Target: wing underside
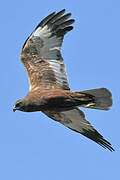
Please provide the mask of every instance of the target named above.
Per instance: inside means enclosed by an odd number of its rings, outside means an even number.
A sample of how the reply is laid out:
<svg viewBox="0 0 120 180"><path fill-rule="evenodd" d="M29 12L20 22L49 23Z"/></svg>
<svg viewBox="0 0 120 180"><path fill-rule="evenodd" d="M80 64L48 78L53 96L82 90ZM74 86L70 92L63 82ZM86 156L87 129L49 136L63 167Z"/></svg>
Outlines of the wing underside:
<svg viewBox="0 0 120 180"><path fill-rule="evenodd" d="M71 129L79 133L80 133L90 139L94 141L100 145L104 148L106 148L110 150L110 151L114 151L114 150L109 142L105 139L104 138L85 118L85 116L83 112L77 108L75 108L73 109L68 111L60 112L57 113L48 111L44 112L47 116L61 123Z"/></svg>
<svg viewBox="0 0 120 180"><path fill-rule="evenodd" d="M70 25L75 21L72 19L68 20L68 19L71 15L71 13L65 14L64 16L65 10L63 10L57 13L55 12L51 14L41 21L30 36L29 37L24 44L23 47L21 54L21 59L23 63L24 64L29 76L32 76L33 73L31 69L35 70L37 75L35 80L34 81L39 79L39 81L42 81L42 85L44 82L46 85L52 82L54 85L54 83L59 87L63 89L68 90L69 88L66 71L65 66L63 59L61 55L61 49L64 36L66 33L73 29L74 28ZM41 58L42 60L42 66L44 66L42 71L45 76L45 74L51 74L55 77L51 81L50 78L43 78L41 71ZM32 88L32 80L31 82L32 77L29 77ZM37 83L37 86L39 86L39 83ZM44 70L46 73L43 72ZM31 71L31 73L28 72Z"/></svg>

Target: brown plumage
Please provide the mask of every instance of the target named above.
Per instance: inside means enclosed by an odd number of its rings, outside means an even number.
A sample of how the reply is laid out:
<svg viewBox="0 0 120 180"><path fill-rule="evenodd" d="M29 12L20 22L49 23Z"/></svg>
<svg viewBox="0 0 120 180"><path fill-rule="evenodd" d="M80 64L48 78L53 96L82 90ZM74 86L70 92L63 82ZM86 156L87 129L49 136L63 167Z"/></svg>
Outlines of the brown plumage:
<svg viewBox="0 0 120 180"><path fill-rule="evenodd" d="M84 113L77 107L95 108L94 109L108 110L112 103L112 96L110 92L105 88L101 88L83 91L77 92L70 91L68 83L67 76L63 59L60 52L64 36L67 32L72 30L74 28L70 25L75 22L73 19L67 20L71 16L71 12L65 15L64 16L65 10L63 10L58 13L54 12L41 21L39 25L35 29L25 42L22 49L21 56L21 60L25 67L28 74L29 80L29 91L27 95L23 98L17 101L14 106L14 111L18 110L26 112L41 111L51 118L63 124L69 128L84 135L102 146L109 149L110 151L114 151L114 150L109 142L103 138L103 136L98 133L85 118Z"/></svg>

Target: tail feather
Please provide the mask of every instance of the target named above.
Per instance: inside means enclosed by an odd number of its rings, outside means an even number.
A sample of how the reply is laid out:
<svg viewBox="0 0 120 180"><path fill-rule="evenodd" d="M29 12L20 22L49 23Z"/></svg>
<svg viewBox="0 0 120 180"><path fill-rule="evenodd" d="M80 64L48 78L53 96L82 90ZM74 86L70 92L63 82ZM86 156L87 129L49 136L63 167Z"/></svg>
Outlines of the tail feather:
<svg viewBox="0 0 120 180"><path fill-rule="evenodd" d="M83 105L83 107L96 109L105 110L109 110L109 107L112 106L112 95L108 89L104 88L98 88L96 89L87 90L83 91L80 91L80 93L86 93L84 94L92 95L93 97L94 102L86 105Z"/></svg>

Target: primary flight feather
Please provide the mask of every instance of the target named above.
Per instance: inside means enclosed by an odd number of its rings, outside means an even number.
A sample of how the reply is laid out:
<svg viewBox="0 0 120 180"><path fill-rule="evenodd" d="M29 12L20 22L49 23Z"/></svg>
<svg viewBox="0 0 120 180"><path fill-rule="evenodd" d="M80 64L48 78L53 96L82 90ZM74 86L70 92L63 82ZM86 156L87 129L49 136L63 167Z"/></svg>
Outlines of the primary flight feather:
<svg viewBox="0 0 120 180"><path fill-rule="evenodd" d="M49 117L61 123L74 131L78 132L94 141L103 147L109 149L110 151L114 151L110 143L96 130L94 128L85 118L84 113L77 107L82 107L91 108L95 109L108 110L112 103L112 96L110 92L105 88L101 88L76 92L74 91L70 91L64 62L61 54L61 50L63 39L65 34L73 29L73 26L70 25L74 23L74 19L68 20L72 13L64 14L66 9L64 9L58 13L54 12L42 20L35 29L25 42L22 49L21 56L21 60L28 74L29 82L29 92L25 97L21 99L16 102L13 109L14 111L18 110L26 112L41 111Z"/></svg>

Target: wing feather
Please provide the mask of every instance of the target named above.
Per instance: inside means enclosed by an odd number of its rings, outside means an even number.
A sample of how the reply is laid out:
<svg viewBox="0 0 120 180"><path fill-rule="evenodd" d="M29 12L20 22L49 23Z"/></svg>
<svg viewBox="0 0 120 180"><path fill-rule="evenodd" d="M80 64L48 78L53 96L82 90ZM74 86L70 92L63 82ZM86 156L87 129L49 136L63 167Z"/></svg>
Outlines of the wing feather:
<svg viewBox="0 0 120 180"><path fill-rule="evenodd" d="M71 13L64 15L65 11L65 9L57 13L55 12L52 13L41 21L26 41L23 47L21 54L21 59L28 73L29 78L30 82L30 90L36 88L36 87L40 88L44 88L41 84L44 84L44 87L48 88L59 88L67 90L69 89L67 75L64 62L60 51L61 51L62 44L64 36L67 32L73 29L74 28L70 25L74 23L73 19L68 20L68 19L71 15ZM49 77L48 79L47 73L51 74L52 73L51 77L55 76L53 77L51 81ZM40 63L42 59L42 64L43 70L41 70L41 68ZM43 73L44 77L42 76L41 72L45 71L46 73ZM34 86L33 83L32 78L33 79L34 79ZM36 75L35 77L35 73L36 71Z"/></svg>
<svg viewBox="0 0 120 180"><path fill-rule="evenodd" d="M56 20L55 24L58 25L62 24L64 22L71 16L71 13L67 13L67 14L61 17L57 20Z"/></svg>
<svg viewBox="0 0 120 180"><path fill-rule="evenodd" d="M51 23L53 23L57 20L65 13L65 9L62 10L53 16L46 24L49 26L50 25L51 27Z"/></svg>
<svg viewBox="0 0 120 180"><path fill-rule="evenodd" d="M45 114L51 118L61 123L71 129L79 133L80 133L90 139L94 141L103 147L109 149L110 151L114 151L114 150L109 142L105 139L104 138L85 118L85 116L83 112L77 108L74 108L74 109L67 111L62 112L58 112L44 111Z"/></svg>

